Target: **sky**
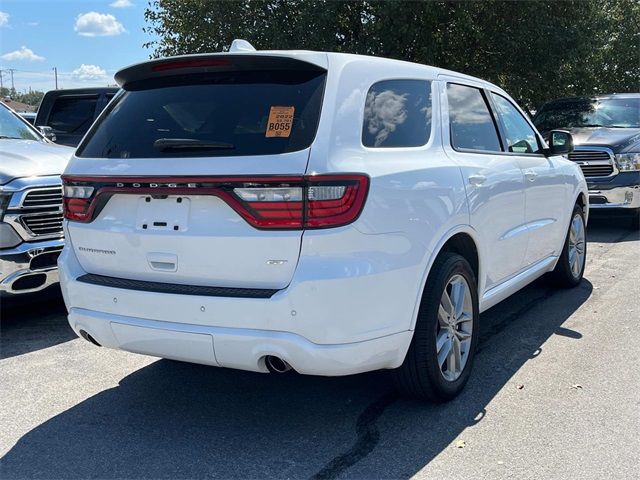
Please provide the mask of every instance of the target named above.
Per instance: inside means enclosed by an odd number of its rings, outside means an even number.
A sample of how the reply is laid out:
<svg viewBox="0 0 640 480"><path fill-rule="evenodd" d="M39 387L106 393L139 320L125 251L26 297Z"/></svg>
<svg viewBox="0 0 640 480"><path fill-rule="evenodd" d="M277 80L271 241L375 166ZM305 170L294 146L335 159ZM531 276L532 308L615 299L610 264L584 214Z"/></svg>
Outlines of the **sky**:
<svg viewBox="0 0 640 480"><path fill-rule="evenodd" d="M148 6L148 0L0 0L0 67L4 87L11 87L11 77L9 69L14 69L14 83L17 91L24 92L30 89L46 91L55 88L54 67L58 70L58 88L69 88L114 85L113 75L122 67L148 59L151 52L142 45L153 38L141 30L145 27L144 11Z"/></svg>

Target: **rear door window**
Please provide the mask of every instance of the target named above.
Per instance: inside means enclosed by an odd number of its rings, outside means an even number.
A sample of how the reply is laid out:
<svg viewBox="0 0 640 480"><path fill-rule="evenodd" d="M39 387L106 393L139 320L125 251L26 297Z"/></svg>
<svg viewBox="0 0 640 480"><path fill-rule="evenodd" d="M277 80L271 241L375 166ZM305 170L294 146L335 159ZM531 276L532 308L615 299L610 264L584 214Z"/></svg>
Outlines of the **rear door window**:
<svg viewBox="0 0 640 480"><path fill-rule="evenodd" d="M362 131L362 142L364 146L376 148L405 147L415 147L425 145L429 139L431 128L432 107L431 94L431 82L422 80L389 80L376 83L370 89L366 98Z"/></svg>
<svg viewBox="0 0 640 480"><path fill-rule="evenodd" d="M326 72L301 70L291 71L278 70L205 73L146 80L129 86L108 105L106 115L97 123L78 150L78 156L101 158L152 158L157 157L271 155L301 150L309 147L314 139L319 119Z"/></svg>
<svg viewBox="0 0 640 480"><path fill-rule="evenodd" d="M481 89L457 84L447 84L447 92L451 138L451 143L454 149L468 150L491 151L501 152L501 147L496 127Z"/></svg>
<svg viewBox="0 0 640 480"><path fill-rule="evenodd" d="M55 100L48 119L47 125L51 127L56 133L83 135L90 127L94 119L94 115L98 99L98 95L90 95L88 96L63 96Z"/></svg>

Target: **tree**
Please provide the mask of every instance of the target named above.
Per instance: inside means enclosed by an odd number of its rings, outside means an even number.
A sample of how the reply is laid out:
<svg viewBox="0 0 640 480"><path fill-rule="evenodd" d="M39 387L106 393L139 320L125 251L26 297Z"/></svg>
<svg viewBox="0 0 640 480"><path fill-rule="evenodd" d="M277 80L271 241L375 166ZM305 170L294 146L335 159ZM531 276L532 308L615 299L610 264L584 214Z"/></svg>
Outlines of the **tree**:
<svg viewBox="0 0 640 480"><path fill-rule="evenodd" d="M493 0L461 2L447 1L391 1L281 0L234 0L221 2L205 0L153 0L144 14L148 24L145 31L155 38L145 45L154 49L153 57L227 50L234 38L245 38L260 49L309 49L377 55L444 67L483 78L502 86L527 107L536 108L546 100L563 96L615 91L639 91L640 84L640 3L632 0L511 1Z"/></svg>
<svg viewBox="0 0 640 480"><path fill-rule="evenodd" d="M8 97L15 101L19 102L24 103L31 106L38 106L44 95L44 92L38 91L31 91L23 93L18 93L11 89L4 86L0 91L0 98Z"/></svg>

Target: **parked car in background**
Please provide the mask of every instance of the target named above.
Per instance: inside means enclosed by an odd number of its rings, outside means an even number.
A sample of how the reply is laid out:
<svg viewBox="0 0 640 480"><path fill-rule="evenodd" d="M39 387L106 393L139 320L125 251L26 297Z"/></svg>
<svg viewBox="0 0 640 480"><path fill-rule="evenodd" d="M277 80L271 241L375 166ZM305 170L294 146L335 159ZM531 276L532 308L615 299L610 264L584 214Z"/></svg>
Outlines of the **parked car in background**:
<svg viewBox="0 0 640 480"><path fill-rule="evenodd" d="M62 210L62 190L60 177L73 150L50 142L8 107L0 105L0 294L16 294L39 291L58 281L56 262L63 245Z"/></svg>
<svg viewBox="0 0 640 480"><path fill-rule="evenodd" d="M94 344L191 362L262 372L296 371L316 375L342 375L391 368L401 390L415 397L442 401L458 395L469 377L479 333L478 315L548 271L565 287L580 283L586 259L587 186L578 166L560 155L571 150L571 135L554 130L547 145L516 103L502 89L480 79L424 65L372 57L320 52L255 52L244 42L242 53L233 44L231 53L165 58L127 67L115 75L123 89L80 144L63 176L67 242L59 261L62 289L73 331Z"/></svg>
<svg viewBox="0 0 640 480"><path fill-rule="evenodd" d="M19 115L31 124L34 125L36 116L36 112L18 112Z"/></svg>
<svg viewBox="0 0 640 480"><path fill-rule="evenodd" d="M76 147L93 122L117 92L117 87L104 87L102 88L93 88L54 90L47 92L43 98L38 110L35 122L36 127L49 126L56 138L55 143Z"/></svg>
<svg viewBox="0 0 640 480"><path fill-rule="evenodd" d="M534 123L543 134L553 129L565 129L572 133L576 149L568 155L569 159L580 165L588 183L591 210L595 213L628 215L635 229L640 227L640 93L633 94L616 94L554 100L545 104L533 119Z"/></svg>

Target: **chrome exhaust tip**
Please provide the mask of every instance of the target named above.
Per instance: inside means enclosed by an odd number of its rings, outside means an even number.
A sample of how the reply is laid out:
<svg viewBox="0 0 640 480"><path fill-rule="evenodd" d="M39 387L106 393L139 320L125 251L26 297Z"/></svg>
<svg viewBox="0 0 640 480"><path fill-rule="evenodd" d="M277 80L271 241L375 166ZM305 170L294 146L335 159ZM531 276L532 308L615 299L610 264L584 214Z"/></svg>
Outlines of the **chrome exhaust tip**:
<svg viewBox="0 0 640 480"><path fill-rule="evenodd" d="M285 361L278 357L274 356L267 356L265 359L266 366L271 373L285 373L292 370L292 367Z"/></svg>

